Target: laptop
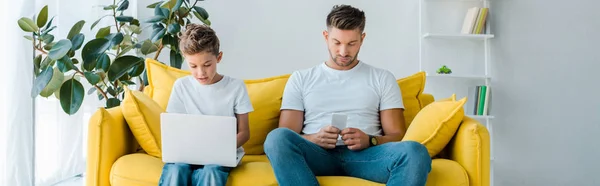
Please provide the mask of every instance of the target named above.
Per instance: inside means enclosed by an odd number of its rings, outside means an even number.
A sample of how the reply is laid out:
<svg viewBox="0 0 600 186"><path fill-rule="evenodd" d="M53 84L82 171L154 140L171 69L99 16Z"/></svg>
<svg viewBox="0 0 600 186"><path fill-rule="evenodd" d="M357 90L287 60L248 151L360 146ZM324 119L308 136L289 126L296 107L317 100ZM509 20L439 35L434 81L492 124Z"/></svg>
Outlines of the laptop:
<svg viewBox="0 0 600 186"><path fill-rule="evenodd" d="M237 149L237 126L236 117L199 115L172 113L161 113L160 117L161 129L162 155L162 161L166 163L183 163L197 165L206 165L210 164L219 165L227 167L236 167L240 162L245 153L242 148Z"/></svg>

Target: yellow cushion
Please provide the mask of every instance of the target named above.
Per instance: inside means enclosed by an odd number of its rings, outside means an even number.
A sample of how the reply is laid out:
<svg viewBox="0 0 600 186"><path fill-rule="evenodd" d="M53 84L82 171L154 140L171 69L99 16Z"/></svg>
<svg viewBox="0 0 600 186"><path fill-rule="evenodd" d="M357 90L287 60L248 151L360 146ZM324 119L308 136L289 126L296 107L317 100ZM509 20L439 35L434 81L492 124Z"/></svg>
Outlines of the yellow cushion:
<svg viewBox="0 0 600 186"><path fill-rule="evenodd" d="M154 186L158 185L158 184L164 163L158 158L151 156L147 154L139 153L133 153L135 154L130 154L120 157L113 165L110 175L110 184L114 186L130 186L134 185L139 186Z"/></svg>
<svg viewBox="0 0 600 186"><path fill-rule="evenodd" d="M456 101L456 94L452 94L450 97L441 99L437 101Z"/></svg>
<svg viewBox="0 0 600 186"><path fill-rule="evenodd" d="M278 127L280 112L279 110L281 105L283 91L290 74L261 79L251 80L246 80L244 81L247 87L249 98L255 110L249 114L249 122L250 138L243 146L245 150L246 154L264 154L263 145L267 135L270 131Z"/></svg>
<svg viewBox="0 0 600 186"><path fill-rule="evenodd" d="M455 101L439 101L431 103L422 109L416 116L412 124L408 129L402 141L406 141L410 140L418 142L426 146L431 157L437 155L448 143L454 135L464 116L464 111L463 106L467 99L463 97L461 100Z"/></svg>
<svg viewBox="0 0 600 186"><path fill-rule="evenodd" d="M406 128L408 128L419 111L423 108L423 104L419 100L420 95L423 93L425 85L425 72L419 72L409 76L396 80L401 90L403 102L405 108L404 112L405 124Z"/></svg>
<svg viewBox="0 0 600 186"><path fill-rule="evenodd" d="M446 159L433 159L432 162L432 169L428 176L426 186L465 186L469 185L469 178L467 172L463 169L461 165L455 161L450 160Z"/></svg>
<svg viewBox="0 0 600 186"><path fill-rule="evenodd" d="M160 114L164 112L165 110L159 106L156 102L142 92L133 90L126 90L122 106L123 115L133 134L136 140L145 151L149 154L156 157L161 157L161 146L160 123Z"/></svg>
<svg viewBox="0 0 600 186"><path fill-rule="evenodd" d="M148 94L151 98L157 102L159 106L166 110L166 109L175 80L181 77L186 76L191 74L191 72L171 67L152 59L148 58L145 63L146 63L146 67L148 79L149 86L144 88L144 92ZM149 88L151 90L145 90Z"/></svg>

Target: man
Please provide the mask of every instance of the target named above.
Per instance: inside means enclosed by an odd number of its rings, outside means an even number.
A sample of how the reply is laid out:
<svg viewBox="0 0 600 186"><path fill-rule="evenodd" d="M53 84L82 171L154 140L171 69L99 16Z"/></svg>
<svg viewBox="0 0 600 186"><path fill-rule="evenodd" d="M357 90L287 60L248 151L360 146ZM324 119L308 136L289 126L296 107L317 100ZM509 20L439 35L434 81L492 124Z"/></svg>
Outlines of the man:
<svg viewBox="0 0 600 186"><path fill-rule="evenodd" d="M326 20L327 30L323 31L331 59L314 67L294 72L289 78L283 94L279 127L268 134L264 147L275 173L278 183L283 186L296 185L319 185L315 176L351 176L390 185L425 185L428 174L431 168L431 160L424 146L416 142L399 142L405 134L405 126L403 114L403 104L400 90L392 73L369 65L357 59L359 51L364 39L365 16L363 11L347 5L333 6ZM347 128L341 130L331 125L332 114L339 113L347 115Z"/></svg>

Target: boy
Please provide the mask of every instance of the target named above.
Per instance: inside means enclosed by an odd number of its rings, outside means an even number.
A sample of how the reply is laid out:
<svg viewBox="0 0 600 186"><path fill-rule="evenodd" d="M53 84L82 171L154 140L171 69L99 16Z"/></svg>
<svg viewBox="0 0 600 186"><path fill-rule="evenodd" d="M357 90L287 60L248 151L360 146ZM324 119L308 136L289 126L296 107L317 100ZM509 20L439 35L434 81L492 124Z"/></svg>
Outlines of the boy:
<svg viewBox="0 0 600 186"><path fill-rule="evenodd" d="M204 115L235 116L237 119L237 144L238 150L243 150L242 145L249 140L248 113L254 111L249 99L245 85L243 81L217 73L217 65L222 58L223 53L219 49L220 45L219 40L214 31L210 27L196 24L187 24L185 33L180 38L179 46L190 68L192 75L179 78L174 84L166 111L170 113L200 114ZM167 163L164 166L159 185L225 185L231 168L214 165L193 165L178 163Z"/></svg>

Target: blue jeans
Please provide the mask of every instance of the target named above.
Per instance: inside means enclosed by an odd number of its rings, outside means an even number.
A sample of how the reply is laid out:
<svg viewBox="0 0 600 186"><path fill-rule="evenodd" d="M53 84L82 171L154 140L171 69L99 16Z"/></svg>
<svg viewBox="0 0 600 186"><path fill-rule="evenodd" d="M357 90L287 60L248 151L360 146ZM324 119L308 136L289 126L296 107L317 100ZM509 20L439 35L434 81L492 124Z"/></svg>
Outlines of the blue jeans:
<svg viewBox="0 0 600 186"><path fill-rule="evenodd" d="M387 183L388 185L411 186L424 186L431 168L431 159L426 149L422 144L410 141L400 142L393 142L387 143L357 151L350 150L345 146L338 146L332 150L325 149L305 139L297 133L287 128L278 128L269 133L264 144L264 150L273 168L278 183L282 186L292 186L299 185L306 186L319 184L315 176L348 176L360 178L380 183Z"/></svg>
<svg viewBox="0 0 600 186"><path fill-rule="evenodd" d="M229 173L232 168L219 166L215 165L192 165L181 163L166 163L163 168L163 170L159 182L160 186L166 185L175 186L187 186L191 184L193 186L225 186L228 178Z"/></svg>

